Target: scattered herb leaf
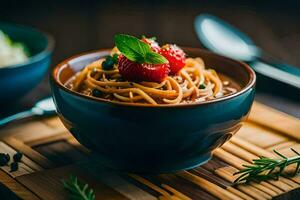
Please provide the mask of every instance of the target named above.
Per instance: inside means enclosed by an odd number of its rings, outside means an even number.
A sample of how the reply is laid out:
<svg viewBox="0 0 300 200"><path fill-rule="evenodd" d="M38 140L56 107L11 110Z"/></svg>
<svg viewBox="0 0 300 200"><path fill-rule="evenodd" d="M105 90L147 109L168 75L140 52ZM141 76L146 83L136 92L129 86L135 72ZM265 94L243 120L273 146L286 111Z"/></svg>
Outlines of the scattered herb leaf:
<svg viewBox="0 0 300 200"><path fill-rule="evenodd" d="M291 148L291 149L296 155L296 156L288 158L277 151L273 150L280 158L276 158L276 159L264 157L262 156L258 158L260 159L254 159L252 165L243 165L245 168L235 173L234 175L239 174L241 175L233 182L238 183L249 182L253 181L254 182L259 182L271 179L275 179L276 180L281 176L286 176L290 175L294 176L298 174L299 173L300 163L300 153L295 150ZM284 173L285 168L290 165L292 164L296 164L296 166L295 170L293 174L288 174Z"/></svg>
<svg viewBox="0 0 300 200"><path fill-rule="evenodd" d="M122 34L118 34L114 36L115 43L116 45L119 50L125 57L134 62L142 63L157 64L161 64L168 63L167 59L161 55L152 51L149 45L141 41L137 38L129 35Z"/></svg>
<svg viewBox="0 0 300 200"><path fill-rule="evenodd" d="M77 177L75 176L70 176L69 180L62 180L64 187L70 194L70 199L73 200L95 200L95 195L93 189L89 188L89 186L88 184L84 184L79 182Z"/></svg>

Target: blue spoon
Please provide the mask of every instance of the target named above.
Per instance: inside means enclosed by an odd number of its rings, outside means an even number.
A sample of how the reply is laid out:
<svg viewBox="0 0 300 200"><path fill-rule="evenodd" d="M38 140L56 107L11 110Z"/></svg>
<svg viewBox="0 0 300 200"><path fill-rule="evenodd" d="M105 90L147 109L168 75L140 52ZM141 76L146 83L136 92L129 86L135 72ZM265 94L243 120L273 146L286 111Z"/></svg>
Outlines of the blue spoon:
<svg viewBox="0 0 300 200"><path fill-rule="evenodd" d="M257 72L263 75L281 82L300 89L300 69L296 67L281 63L276 59L264 52L258 47L257 47L249 37L228 23L214 16L206 14L203 14L196 17L194 23L195 29L199 39L205 47L214 52L234 59L249 62L252 68Z"/></svg>
<svg viewBox="0 0 300 200"><path fill-rule="evenodd" d="M7 125L12 122L21 120L37 116L47 116L55 114L55 106L52 98L51 97L47 97L49 98L46 98L37 102L31 109L15 114L0 120L0 127L6 126Z"/></svg>

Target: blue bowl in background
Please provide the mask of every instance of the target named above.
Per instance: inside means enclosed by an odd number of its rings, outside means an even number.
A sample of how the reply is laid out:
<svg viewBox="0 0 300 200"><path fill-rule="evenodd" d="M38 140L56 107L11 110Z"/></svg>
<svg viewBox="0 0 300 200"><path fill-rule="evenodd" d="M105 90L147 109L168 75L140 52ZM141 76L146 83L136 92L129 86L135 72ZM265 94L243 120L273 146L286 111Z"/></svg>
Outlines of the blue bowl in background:
<svg viewBox="0 0 300 200"><path fill-rule="evenodd" d="M52 37L33 28L28 27L24 26L0 22L0 29L6 34L15 42L20 42L24 44L27 48L29 52L30 56L26 62L15 65L0 68L0 89L1 93L0 98L0 105L7 104L11 104L15 102L35 87L44 77L50 64L51 55L54 45L54 41Z"/></svg>
<svg viewBox="0 0 300 200"><path fill-rule="evenodd" d="M156 106L141 104L113 103L107 100L91 97L69 90L64 85L72 76L82 69L89 63L109 54L110 50L106 50L78 55L66 60L55 67L50 77L52 91L58 114L67 129L76 137L79 142L96 153L103 164L121 171L147 173L161 173L193 168L206 162L211 158L212 151L220 146L225 142L239 129L249 113L254 98L256 77L254 71L246 64L206 51L194 48L183 48L189 57L202 57L207 66L211 67L235 80L243 88L238 92L228 96L204 102L174 105L160 105Z"/></svg>

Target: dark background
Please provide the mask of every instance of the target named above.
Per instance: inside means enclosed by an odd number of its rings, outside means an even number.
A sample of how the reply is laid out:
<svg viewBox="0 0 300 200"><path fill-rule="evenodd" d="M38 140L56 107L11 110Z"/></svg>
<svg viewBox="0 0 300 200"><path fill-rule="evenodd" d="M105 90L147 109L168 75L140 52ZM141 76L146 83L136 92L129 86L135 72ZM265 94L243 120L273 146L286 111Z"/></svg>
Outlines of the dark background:
<svg viewBox="0 0 300 200"><path fill-rule="evenodd" d="M18 1L14 0L6 1L0 0L0 20L10 22L32 26L52 34L57 42L53 56L52 67L60 61L70 56L81 52L108 47L112 47L114 33L125 33L137 36L156 36L161 44L169 42L184 46L201 47L193 28L193 20L196 15L203 13L213 14L226 20L250 36L258 46L290 64L300 66L300 5L296 1L276 1L272 0L254 1L226 1L214 0L206 1L202 0L166 1L115 1L83 0L61 1L57 0L47 1ZM300 109L299 102L282 97L277 97L259 91L256 99L293 115L300 117ZM47 77L42 84L21 101L21 107L17 106L9 112L14 112L30 105L36 100L49 94L49 89Z"/></svg>

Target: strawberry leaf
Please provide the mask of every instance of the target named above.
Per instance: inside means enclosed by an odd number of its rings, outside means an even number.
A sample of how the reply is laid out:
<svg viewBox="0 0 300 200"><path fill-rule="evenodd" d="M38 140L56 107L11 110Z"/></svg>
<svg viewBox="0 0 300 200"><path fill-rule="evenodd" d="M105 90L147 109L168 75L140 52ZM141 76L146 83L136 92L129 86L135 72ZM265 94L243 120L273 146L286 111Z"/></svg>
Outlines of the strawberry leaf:
<svg viewBox="0 0 300 200"><path fill-rule="evenodd" d="M166 59L162 56L152 51L149 45L141 41L137 38L129 35L123 34L116 34L114 38L116 46L123 55L130 60L135 62L142 63L157 64L161 64L168 63L167 59Z"/></svg>

